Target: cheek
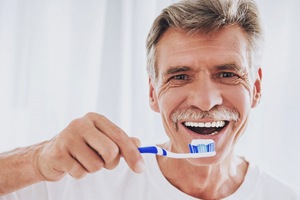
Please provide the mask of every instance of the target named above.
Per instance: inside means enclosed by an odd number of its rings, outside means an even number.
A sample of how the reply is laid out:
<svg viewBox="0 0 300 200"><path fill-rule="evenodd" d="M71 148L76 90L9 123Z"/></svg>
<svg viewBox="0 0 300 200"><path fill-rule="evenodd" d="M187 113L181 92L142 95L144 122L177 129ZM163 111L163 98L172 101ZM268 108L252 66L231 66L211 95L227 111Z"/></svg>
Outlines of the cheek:
<svg viewBox="0 0 300 200"><path fill-rule="evenodd" d="M251 83L249 79L241 81L241 83L240 84L245 88L247 92L246 92L251 99L252 94L251 85Z"/></svg>
<svg viewBox="0 0 300 200"><path fill-rule="evenodd" d="M243 73L240 78L233 81L232 84L233 87L230 96L232 97L230 98L236 101L236 102L241 101L240 103L248 104L251 105L252 93L252 83L247 73Z"/></svg>
<svg viewBox="0 0 300 200"><path fill-rule="evenodd" d="M162 117L164 124L171 129L175 128L176 129L172 120L172 113L182 106L185 101L187 94L187 90L182 87L179 87L175 88L162 88L158 93L158 102L160 110L160 113Z"/></svg>
<svg viewBox="0 0 300 200"><path fill-rule="evenodd" d="M240 116L240 120L243 120L251 109L251 99L250 84L244 85L243 83L232 88L229 88L225 90L223 90L223 100L224 104L231 106L235 106L233 107L238 110Z"/></svg>
<svg viewBox="0 0 300 200"><path fill-rule="evenodd" d="M175 148L173 147L180 148L176 150L180 152L186 151L187 145L190 141L187 141L183 142L185 138L178 134L175 126L171 118L172 113L181 106L186 98L186 94L187 90L183 88L179 87L175 88L171 88L163 87L158 93L158 99L160 110L160 112L164 126L165 131L168 136L170 140L173 148ZM179 147L183 144L185 144L181 148Z"/></svg>
<svg viewBox="0 0 300 200"><path fill-rule="evenodd" d="M245 128L247 124L249 114L251 110L251 100L248 89L246 89L243 85L239 85L234 89L230 89L226 90L224 97L225 98L224 102L225 104L225 100L228 104L228 105L232 106L237 110L239 114L239 118L238 122L234 123L228 133L229 133L228 137L223 138L219 143L221 151L225 151L229 150L228 146L234 146L244 132Z"/></svg>
<svg viewBox="0 0 300 200"><path fill-rule="evenodd" d="M236 144L239 140L243 134L247 125L248 119L251 109L251 98L248 90L244 89L243 90L235 91L235 93L232 98L233 103L238 111L239 113L239 118L238 122L234 124L232 132L232 136L231 139L232 139L231 143Z"/></svg>
<svg viewBox="0 0 300 200"><path fill-rule="evenodd" d="M187 90L183 87L170 87L170 85L168 83L160 88L157 94L160 110L163 115L168 115L169 118L170 116L170 115L173 111L175 109L185 100L187 93L186 95Z"/></svg>

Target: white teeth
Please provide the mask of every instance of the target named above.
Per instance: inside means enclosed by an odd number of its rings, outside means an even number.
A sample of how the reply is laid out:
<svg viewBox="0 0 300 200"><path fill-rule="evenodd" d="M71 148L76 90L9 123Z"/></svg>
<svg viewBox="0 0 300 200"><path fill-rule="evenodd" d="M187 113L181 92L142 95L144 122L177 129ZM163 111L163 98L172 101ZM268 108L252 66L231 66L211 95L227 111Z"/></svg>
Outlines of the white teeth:
<svg viewBox="0 0 300 200"><path fill-rule="evenodd" d="M208 128L213 127L219 128L217 127L224 127L225 125L225 121L216 121L212 122L204 122L206 123L200 122L185 122L184 124L185 126L196 127L204 127Z"/></svg>
<svg viewBox="0 0 300 200"><path fill-rule="evenodd" d="M219 132L216 131L210 134L211 135L215 135Z"/></svg>

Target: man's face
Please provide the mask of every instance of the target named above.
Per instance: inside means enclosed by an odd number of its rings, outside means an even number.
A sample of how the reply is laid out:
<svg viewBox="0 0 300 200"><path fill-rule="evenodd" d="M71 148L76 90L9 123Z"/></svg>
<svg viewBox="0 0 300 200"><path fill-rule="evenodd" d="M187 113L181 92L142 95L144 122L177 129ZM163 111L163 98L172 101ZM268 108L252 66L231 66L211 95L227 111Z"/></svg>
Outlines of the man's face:
<svg viewBox="0 0 300 200"><path fill-rule="evenodd" d="M150 85L150 104L153 110L161 113L162 118L165 130L170 139L170 146L172 151L179 152L189 152L188 145L194 139L213 139L215 142L217 155L215 157L206 159L191 159L190 162L203 164L205 163L219 162L230 155L236 142L245 128L251 108L255 106L259 100L256 94L260 92L261 69L255 71L252 77L250 72L247 47L247 41L243 32L236 26L230 26L212 34L201 34L189 35L184 31L175 30L171 28L164 33L157 46L157 68L158 76L155 80L150 77L149 81Z"/></svg>

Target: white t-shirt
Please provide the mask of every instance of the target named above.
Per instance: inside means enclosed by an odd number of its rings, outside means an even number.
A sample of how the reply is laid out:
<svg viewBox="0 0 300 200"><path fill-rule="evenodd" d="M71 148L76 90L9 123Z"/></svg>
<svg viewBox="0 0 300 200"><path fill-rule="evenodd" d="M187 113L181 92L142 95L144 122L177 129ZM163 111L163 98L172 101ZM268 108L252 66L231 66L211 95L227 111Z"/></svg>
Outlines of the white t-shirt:
<svg viewBox="0 0 300 200"><path fill-rule="evenodd" d="M0 200L88 200L193 200L197 199L186 194L180 191L167 181L161 172L157 163L155 156L151 155L145 155L146 171L141 174L136 174L132 172L123 160L117 168L113 170L102 170L96 173L89 175L82 179L77 180L67 176L60 181L55 183L47 182L41 182L5 196L0 197ZM224 199L227 200L300 200L300 193L270 176L254 165L250 163L246 176L242 185L235 193Z"/></svg>

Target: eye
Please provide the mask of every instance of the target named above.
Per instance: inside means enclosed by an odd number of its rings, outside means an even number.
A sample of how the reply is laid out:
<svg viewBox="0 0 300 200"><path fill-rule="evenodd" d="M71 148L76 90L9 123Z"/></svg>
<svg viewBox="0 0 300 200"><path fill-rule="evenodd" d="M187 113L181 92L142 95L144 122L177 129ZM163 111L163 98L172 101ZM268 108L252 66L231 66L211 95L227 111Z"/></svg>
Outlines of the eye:
<svg viewBox="0 0 300 200"><path fill-rule="evenodd" d="M218 73L214 76L215 80L221 82L219 83L228 84L232 84L236 85L238 83L242 80L240 75L234 72L221 72L219 73Z"/></svg>
<svg viewBox="0 0 300 200"><path fill-rule="evenodd" d="M179 74L171 76L168 80L167 78L167 82L174 84L185 84L190 82L191 80L191 79L190 75L186 74Z"/></svg>
<svg viewBox="0 0 300 200"><path fill-rule="evenodd" d="M218 76L220 78L236 78L240 77L236 74L232 72L221 72L223 73L219 73Z"/></svg>
<svg viewBox="0 0 300 200"><path fill-rule="evenodd" d="M178 80L185 80L189 79L189 76L185 74L181 74L173 76L169 79Z"/></svg>

